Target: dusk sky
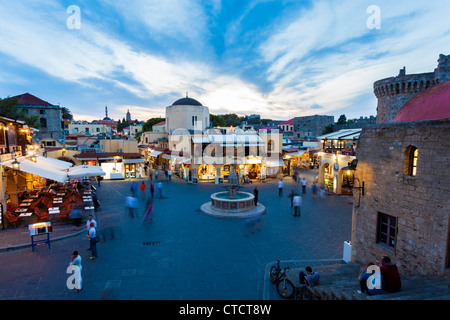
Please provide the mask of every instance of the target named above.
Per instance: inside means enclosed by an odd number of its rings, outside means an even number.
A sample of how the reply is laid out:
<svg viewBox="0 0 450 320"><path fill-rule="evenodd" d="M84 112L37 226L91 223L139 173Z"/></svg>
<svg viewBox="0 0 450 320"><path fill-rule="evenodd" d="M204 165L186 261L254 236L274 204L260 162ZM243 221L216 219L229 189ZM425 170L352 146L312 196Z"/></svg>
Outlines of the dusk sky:
<svg viewBox="0 0 450 320"><path fill-rule="evenodd" d="M108 106L109 116L115 120L122 119L129 108L133 119L146 120L152 117L164 116L166 107L189 92L189 96L198 100L214 114L235 113L240 115L259 114L264 118L286 120L293 117L318 114L338 116L344 114L349 118L376 115L376 99L373 92L373 83L377 80L397 75L404 65L408 74L430 72L436 68L439 54L450 54L450 0L373 1L357 0L278 1L224 0L141 0L119 1L0 0L0 99L28 92L53 104L58 104L71 110L76 120L91 120L104 118L104 106ZM367 12L372 4L380 9L379 21L374 11ZM79 15L67 9L73 4L80 9ZM367 27L372 26L379 22L379 29ZM76 29L71 23L80 21Z"/></svg>

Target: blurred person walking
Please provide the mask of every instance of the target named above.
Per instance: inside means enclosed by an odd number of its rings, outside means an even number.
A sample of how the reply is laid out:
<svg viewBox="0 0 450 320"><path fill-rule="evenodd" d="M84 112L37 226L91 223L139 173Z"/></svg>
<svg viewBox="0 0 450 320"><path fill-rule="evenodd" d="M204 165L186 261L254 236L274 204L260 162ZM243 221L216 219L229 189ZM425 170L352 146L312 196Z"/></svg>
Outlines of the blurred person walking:
<svg viewBox="0 0 450 320"><path fill-rule="evenodd" d="M146 209L144 214L143 221L144 224L147 224L152 221L151 220L153 212L153 201L150 199L148 199L146 205Z"/></svg>
<svg viewBox="0 0 450 320"><path fill-rule="evenodd" d="M128 213L130 218L134 218L134 214L135 210L138 206L138 203L137 198L132 195L128 195L125 200L125 205L128 209Z"/></svg>
<svg viewBox="0 0 450 320"><path fill-rule="evenodd" d="M146 187L148 186L146 184L143 180L140 184L140 190L142 195L142 199L145 200L146 197L145 196Z"/></svg>

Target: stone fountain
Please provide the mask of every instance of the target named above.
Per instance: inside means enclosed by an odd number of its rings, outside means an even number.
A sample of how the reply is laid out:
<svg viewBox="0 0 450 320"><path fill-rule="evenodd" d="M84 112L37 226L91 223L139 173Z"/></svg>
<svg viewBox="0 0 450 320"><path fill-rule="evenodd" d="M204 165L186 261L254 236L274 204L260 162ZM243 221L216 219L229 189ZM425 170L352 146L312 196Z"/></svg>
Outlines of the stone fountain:
<svg viewBox="0 0 450 320"><path fill-rule="evenodd" d="M254 195L247 192L238 191L239 187L239 179L232 165L228 179L227 191L218 192L211 195L211 201L202 205L201 207L201 211L209 215L221 217L238 218L246 218L261 215L265 212L265 207L259 203L255 206L254 199Z"/></svg>

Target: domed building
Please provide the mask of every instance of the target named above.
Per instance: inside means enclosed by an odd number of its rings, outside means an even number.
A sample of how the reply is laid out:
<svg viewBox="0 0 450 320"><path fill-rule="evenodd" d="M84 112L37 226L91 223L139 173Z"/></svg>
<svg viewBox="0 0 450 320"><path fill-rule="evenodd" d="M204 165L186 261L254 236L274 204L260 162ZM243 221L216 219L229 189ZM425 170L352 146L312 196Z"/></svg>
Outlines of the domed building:
<svg viewBox="0 0 450 320"><path fill-rule="evenodd" d="M352 260L364 263L376 260L383 256L389 256L399 268L401 276L415 275L450 278L450 201L448 195L450 191L450 81L445 81L430 87L417 94L403 105L390 123L381 123L363 129L359 137L357 156L358 161L355 173L355 183L352 234Z"/></svg>
<svg viewBox="0 0 450 320"><path fill-rule="evenodd" d="M170 135L175 129L198 130L204 130L210 126L210 121L209 108L204 106L198 101L194 99L190 98L186 95L187 96L176 101L170 106L166 107L166 130Z"/></svg>

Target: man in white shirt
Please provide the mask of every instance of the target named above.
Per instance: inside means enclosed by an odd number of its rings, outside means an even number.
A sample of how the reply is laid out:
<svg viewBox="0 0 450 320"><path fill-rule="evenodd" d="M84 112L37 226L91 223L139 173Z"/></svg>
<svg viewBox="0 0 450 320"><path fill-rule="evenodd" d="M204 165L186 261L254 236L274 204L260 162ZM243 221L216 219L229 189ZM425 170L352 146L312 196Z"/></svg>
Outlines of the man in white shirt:
<svg viewBox="0 0 450 320"><path fill-rule="evenodd" d="M89 234L90 226L91 222L92 223L94 224L94 228L97 228L97 222L94 220L92 215L90 215L89 214L88 219L86 223L86 226L88 234Z"/></svg>
<svg viewBox="0 0 450 320"><path fill-rule="evenodd" d="M92 215L90 215L89 214L88 219L86 223L87 234L89 235L90 225L92 223L94 224L94 228L97 228L97 222L94 220ZM91 250L91 247L90 247L86 250Z"/></svg>
<svg viewBox="0 0 450 320"><path fill-rule="evenodd" d="M306 188L307 182L305 178L302 178L302 193L306 193Z"/></svg>
<svg viewBox="0 0 450 320"><path fill-rule="evenodd" d="M279 196L281 197L282 195L283 185L283 181L280 179L278 183Z"/></svg>
<svg viewBox="0 0 450 320"><path fill-rule="evenodd" d="M90 258L91 260L97 258L97 249L96 251L97 235L96 228L94 227L94 223L91 222L90 225L89 233L87 237L89 238L90 242L90 248L92 256Z"/></svg>
<svg viewBox="0 0 450 320"><path fill-rule="evenodd" d="M296 194L293 198L294 215L292 216L301 216L301 212L300 212L302 201L302 200L301 196L297 195Z"/></svg>

